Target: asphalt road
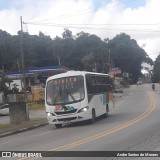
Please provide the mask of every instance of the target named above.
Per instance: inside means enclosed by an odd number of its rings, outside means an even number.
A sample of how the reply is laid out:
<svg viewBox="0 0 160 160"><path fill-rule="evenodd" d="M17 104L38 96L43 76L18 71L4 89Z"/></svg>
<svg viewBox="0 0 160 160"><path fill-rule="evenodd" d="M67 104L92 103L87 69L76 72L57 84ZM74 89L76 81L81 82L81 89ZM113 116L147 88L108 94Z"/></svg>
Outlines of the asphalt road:
<svg viewBox="0 0 160 160"><path fill-rule="evenodd" d="M155 92L151 90L151 85L145 84L137 86L132 86L128 89L125 89L123 96L117 101L115 107L111 108L109 117L105 119L103 118L98 118L95 124L90 125L82 123L78 124L69 125L60 129L55 129L55 127L50 125L33 130L6 137L0 139L0 150L3 151L56 151L54 150L60 151L142 151L157 150L160 145L160 104L160 86L157 84ZM99 159L125 159L125 158L109 158L105 157L99 158L95 157L87 158L57 158L53 157L47 159L62 159L66 160L77 159L90 159L94 160ZM126 158L129 159L133 158Z"/></svg>

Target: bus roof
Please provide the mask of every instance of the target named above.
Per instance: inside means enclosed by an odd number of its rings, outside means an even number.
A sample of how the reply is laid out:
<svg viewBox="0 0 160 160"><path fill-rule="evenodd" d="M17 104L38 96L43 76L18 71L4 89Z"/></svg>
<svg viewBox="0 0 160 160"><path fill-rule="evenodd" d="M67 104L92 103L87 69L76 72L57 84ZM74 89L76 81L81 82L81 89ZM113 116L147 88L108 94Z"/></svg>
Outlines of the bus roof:
<svg viewBox="0 0 160 160"><path fill-rule="evenodd" d="M83 75L90 74L99 75L110 76L108 74L100 73L93 72L79 71L67 71L67 72L55 75L48 78L47 81L51 81L50 80L59 78L66 77L75 76L82 75L85 76Z"/></svg>

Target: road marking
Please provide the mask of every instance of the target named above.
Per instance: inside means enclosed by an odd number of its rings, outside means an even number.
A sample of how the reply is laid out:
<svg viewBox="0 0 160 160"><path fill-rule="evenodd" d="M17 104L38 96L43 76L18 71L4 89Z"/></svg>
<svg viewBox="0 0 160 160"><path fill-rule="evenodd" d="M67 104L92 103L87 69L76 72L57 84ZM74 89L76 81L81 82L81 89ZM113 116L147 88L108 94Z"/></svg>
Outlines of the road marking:
<svg viewBox="0 0 160 160"><path fill-rule="evenodd" d="M145 118L155 110L155 100L153 96L153 93L151 92L147 92L149 99L149 106L146 111L139 116L132 120L116 127L110 129L105 131L91 136L86 138L82 139L76 141L59 147L49 150L50 151L61 151L69 149L86 143L103 137L116 132L123 129L128 127L144 119ZM32 160L34 159L38 159L36 158L23 158L20 160L28 159Z"/></svg>

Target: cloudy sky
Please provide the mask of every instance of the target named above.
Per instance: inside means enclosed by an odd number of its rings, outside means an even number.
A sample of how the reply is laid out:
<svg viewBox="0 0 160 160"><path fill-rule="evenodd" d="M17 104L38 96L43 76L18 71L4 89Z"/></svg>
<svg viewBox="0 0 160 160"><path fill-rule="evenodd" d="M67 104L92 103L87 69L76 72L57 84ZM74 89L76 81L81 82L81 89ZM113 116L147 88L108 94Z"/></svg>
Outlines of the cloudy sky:
<svg viewBox="0 0 160 160"><path fill-rule="evenodd" d="M17 33L18 30L20 30L20 16L24 17L23 18L23 29L31 34L38 34L40 30L47 35L49 35L53 38L61 35L65 27L72 31L73 35L81 31L90 32L88 33L99 35L102 39L107 38L113 38L117 34L124 32L130 35L132 39L136 39L138 43L148 54L154 61L160 51L160 0L0 0L0 29L4 30L13 35Z"/></svg>

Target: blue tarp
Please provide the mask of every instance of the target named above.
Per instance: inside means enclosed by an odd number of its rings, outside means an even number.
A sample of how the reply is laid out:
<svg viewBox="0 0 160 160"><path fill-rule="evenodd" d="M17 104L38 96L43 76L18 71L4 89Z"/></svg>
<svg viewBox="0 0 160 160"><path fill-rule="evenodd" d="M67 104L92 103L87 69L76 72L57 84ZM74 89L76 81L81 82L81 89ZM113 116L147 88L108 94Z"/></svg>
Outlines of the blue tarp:
<svg viewBox="0 0 160 160"><path fill-rule="evenodd" d="M69 68L62 66L45 66L43 67L30 67L26 70L26 74L33 74L35 72L48 71L51 70L49 71L56 70L71 70ZM7 75L11 75L12 76L13 75L14 76L18 75L19 76L23 73L16 71L18 72L8 72L4 73Z"/></svg>

